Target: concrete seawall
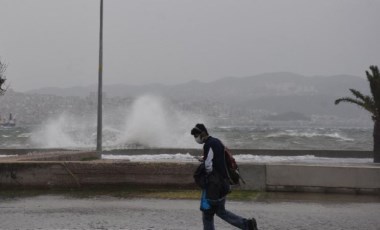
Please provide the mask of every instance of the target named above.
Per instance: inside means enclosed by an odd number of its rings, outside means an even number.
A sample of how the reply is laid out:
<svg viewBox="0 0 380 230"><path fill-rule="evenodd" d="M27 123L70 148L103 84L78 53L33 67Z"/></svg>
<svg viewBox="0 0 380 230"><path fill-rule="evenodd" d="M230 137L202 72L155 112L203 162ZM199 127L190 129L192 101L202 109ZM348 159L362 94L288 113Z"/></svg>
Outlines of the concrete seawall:
<svg viewBox="0 0 380 230"><path fill-rule="evenodd" d="M266 167L266 191L292 191L315 192L337 192L368 193L375 193L380 194L380 165L372 164L289 164L268 164Z"/></svg>
<svg viewBox="0 0 380 230"><path fill-rule="evenodd" d="M27 188L31 187L50 188L68 188L94 186L121 185L168 186L181 188L186 187L195 187L192 175L199 163L159 163L133 162L122 160L101 160L99 155L95 152L69 152L65 151L52 154L36 154L32 156L24 156L5 158L0 159L0 188ZM349 164L331 163L327 164L309 163L239 163L240 171L247 184L242 184L239 188L245 190L270 191L313 192L324 192L370 194L380 194L380 165L372 163L362 164Z"/></svg>
<svg viewBox="0 0 380 230"><path fill-rule="evenodd" d="M40 187L44 188L61 187L67 188L72 187L80 187L102 185L129 185L127 184L161 186L167 185L174 186L193 186L193 181L191 173L196 165L190 164L182 164L162 163L158 164L152 163L112 162L107 161L87 162L78 162L74 161L68 162L53 162L45 161L43 162L6 162L0 163L0 187Z"/></svg>

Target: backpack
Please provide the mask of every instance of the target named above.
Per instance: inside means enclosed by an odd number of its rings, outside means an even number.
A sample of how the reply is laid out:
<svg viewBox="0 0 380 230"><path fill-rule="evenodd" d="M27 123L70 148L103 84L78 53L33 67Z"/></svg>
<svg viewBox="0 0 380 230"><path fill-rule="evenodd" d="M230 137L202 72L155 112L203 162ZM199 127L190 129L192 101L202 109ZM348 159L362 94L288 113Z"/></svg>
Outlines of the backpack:
<svg viewBox="0 0 380 230"><path fill-rule="evenodd" d="M206 188L207 180L207 175L205 169L205 164L203 163L201 163L197 168L193 175L194 180L197 185L201 188L204 189Z"/></svg>
<svg viewBox="0 0 380 230"><path fill-rule="evenodd" d="M224 146L224 154L226 170L230 185L239 185L240 183L240 179L245 185L245 182L243 178L241 177L238 166L236 162L236 161L232 155L232 152L228 148Z"/></svg>

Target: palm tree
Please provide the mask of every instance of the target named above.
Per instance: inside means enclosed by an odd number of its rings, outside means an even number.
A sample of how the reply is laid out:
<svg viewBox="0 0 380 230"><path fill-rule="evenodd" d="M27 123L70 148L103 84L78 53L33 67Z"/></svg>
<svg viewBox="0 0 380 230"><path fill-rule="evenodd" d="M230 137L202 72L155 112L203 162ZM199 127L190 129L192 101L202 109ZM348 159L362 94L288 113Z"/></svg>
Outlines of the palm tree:
<svg viewBox="0 0 380 230"><path fill-rule="evenodd" d="M374 161L376 163L380 163L380 75L379 70L377 66L370 66L371 73L366 71L367 78L369 82L370 89L372 96L364 95L360 92L354 89L349 89L355 98L346 97L340 98L335 101L335 104L339 104L341 102L347 102L355 104L363 108L371 113L372 120L374 121L373 137L374 149L373 147Z"/></svg>
<svg viewBox="0 0 380 230"><path fill-rule="evenodd" d="M5 76L5 71L7 67L7 65L1 62L1 59L0 62L0 95L5 94L3 93L7 90L2 88L2 87L4 84L6 79Z"/></svg>

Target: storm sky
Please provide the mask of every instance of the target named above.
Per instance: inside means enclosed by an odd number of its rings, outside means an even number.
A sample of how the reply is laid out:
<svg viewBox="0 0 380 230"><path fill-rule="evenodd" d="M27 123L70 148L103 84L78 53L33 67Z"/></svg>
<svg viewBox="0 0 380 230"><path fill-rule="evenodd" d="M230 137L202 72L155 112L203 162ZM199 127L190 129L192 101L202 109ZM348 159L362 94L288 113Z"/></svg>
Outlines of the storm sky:
<svg viewBox="0 0 380 230"><path fill-rule="evenodd" d="M104 68L103 78L104 84L139 84L152 83L177 84L193 80L210 81L225 77L242 77L271 72L292 72L308 76L346 74L364 77L364 72L371 65L380 65L380 0L324 0L320 1L288 0L104 0ZM8 65L7 82L14 91L23 91L44 87L61 87L93 85L98 83L99 0L0 0L0 59Z"/></svg>

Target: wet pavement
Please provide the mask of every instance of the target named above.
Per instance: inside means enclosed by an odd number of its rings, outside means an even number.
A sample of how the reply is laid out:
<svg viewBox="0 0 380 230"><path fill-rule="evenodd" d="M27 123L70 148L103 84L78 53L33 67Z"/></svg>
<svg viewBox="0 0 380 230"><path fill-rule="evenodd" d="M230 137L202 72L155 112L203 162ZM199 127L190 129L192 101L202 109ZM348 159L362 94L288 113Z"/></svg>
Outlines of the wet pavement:
<svg viewBox="0 0 380 230"><path fill-rule="evenodd" d="M88 198L78 198L59 195L44 195L32 197L18 197L8 198L0 197L0 229L153 229L202 229L201 214L198 200L141 199L133 198L122 198L103 196ZM265 196L253 201L227 201L226 208L235 213L247 217L256 217L261 230L314 230L318 229L329 230L349 230L380 230L380 201L379 196L331 195L321 194L317 195L289 194L285 195L278 194L270 196ZM215 220L217 229L236 229L216 217Z"/></svg>

